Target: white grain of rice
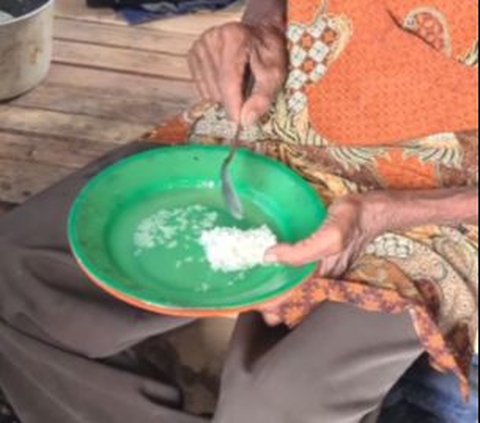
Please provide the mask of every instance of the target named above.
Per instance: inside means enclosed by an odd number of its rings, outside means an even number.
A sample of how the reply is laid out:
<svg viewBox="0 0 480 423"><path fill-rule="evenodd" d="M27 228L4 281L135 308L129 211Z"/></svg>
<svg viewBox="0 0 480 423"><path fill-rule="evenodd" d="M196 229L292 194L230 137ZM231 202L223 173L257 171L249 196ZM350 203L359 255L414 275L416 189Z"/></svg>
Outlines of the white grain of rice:
<svg viewBox="0 0 480 423"><path fill-rule="evenodd" d="M196 240L203 231L214 227L218 218L218 214L201 205L193 205L185 208L167 209L161 209L144 219L139 223L133 236L133 242L135 249L135 254L140 255L144 252L159 247L171 250L177 248L181 245L188 245L188 241L193 241L187 234L193 232Z"/></svg>
<svg viewBox="0 0 480 423"><path fill-rule="evenodd" d="M248 270L264 264L264 258L267 251L272 247L277 244L277 238L268 227L265 225L259 228L243 231L237 228L217 227L203 231L200 238L200 243L204 248L209 264L214 271L227 273Z"/></svg>

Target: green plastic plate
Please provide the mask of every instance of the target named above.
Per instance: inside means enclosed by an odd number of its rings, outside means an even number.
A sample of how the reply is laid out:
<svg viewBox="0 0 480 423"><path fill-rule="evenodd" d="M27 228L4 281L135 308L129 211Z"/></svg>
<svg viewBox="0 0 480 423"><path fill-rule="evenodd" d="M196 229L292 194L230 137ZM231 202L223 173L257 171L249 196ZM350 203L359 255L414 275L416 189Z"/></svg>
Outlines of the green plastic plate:
<svg viewBox="0 0 480 423"><path fill-rule="evenodd" d="M298 268L276 266L260 267L244 272L226 274L212 271L207 263L204 252L198 241L202 230L210 225L237 227L244 229L254 228L267 224L276 234L281 242L293 243L308 237L321 226L326 216L326 208L314 190L301 177L279 162L247 151L240 151L232 167L233 177L246 209L244 221L237 221L229 215L221 195L220 168L229 151L222 147L187 146L183 147L160 148L136 155L112 166L96 177L85 187L74 204L70 215L68 232L73 253L82 268L92 281L112 295L140 308L173 315L206 316L228 314L243 310L254 309L287 293L311 276L315 269L315 265Z"/></svg>

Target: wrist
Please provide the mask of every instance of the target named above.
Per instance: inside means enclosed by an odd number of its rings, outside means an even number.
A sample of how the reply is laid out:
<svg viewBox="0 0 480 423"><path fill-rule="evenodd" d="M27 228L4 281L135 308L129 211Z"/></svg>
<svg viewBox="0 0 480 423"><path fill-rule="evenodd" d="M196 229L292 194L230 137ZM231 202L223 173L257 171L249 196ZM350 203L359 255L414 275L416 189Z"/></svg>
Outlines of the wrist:
<svg viewBox="0 0 480 423"><path fill-rule="evenodd" d="M284 31L286 30L287 18L287 4L286 0L248 0L246 10L242 20L246 24L254 27L257 26L272 26L279 30Z"/></svg>
<svg viewBox="0 0 480 423"><path fill-rule="evenodd" d="M460 188L456 189L444 189L420 191L381 191L368 193L361 197L365 216L372 222L374 229L383 232L401 230L407 230L419 226L432 224L453 226L465 223L478 224L478 190L473 188Z"/></svg>
<svg viewBox="0 0 480 423"><path fill-rule="evenodd" d="M379 236L384 233L394 229L393 223L396 219L395 214L395 201L393 197L386 192L371 192L363 195L359 195L361 205L360 209L362 225L372 238Z"/></svg>

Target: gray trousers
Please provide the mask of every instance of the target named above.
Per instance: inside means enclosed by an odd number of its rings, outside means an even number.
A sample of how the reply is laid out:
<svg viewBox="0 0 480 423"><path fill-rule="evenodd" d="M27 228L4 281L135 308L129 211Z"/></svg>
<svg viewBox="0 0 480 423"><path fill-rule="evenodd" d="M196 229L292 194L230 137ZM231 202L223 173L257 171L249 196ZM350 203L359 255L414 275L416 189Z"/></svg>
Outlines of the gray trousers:
<svg viewBox="0 0 480 423"><path fill-rule="evenodd" d="M0 383L23 423L197 423L209 421L182 411L180 394L176 388L164 382L117 367L103 359L127 349L152 336L161 334L187 324L188 320L155 315L135 309L108 296L91 284L77 267L70 253L66 235L66 221L72 201L87 181L107 166L126 156L150 147L143 144L132 144L109 155L36 197L0 219ZM224 372L220 400L213 423L357 423L368 420L393 385L422 352L408 315L395 316L365 312L346 305L323 304L300 327L290 332L268 328L257 314L246 314L239 319Z"/></svg>

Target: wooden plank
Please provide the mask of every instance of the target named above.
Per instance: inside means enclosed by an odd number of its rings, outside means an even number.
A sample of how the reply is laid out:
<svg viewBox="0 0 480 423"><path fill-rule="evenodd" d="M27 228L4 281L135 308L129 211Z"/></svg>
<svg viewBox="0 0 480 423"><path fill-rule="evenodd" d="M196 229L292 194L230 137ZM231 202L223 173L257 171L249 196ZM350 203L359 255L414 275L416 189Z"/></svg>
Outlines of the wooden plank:
<svg viewBox="0 0 480 423"><path fill-rule="evenodd" d="M191 81L161 79L152 77L125 74L96 69L86 68L78 68L74 66L58 64L53 64L46 81L47 84L53 84L61 86L79 87L86 92L90 94L100 93L120 97L131 97L135 98L140 97L154 99L159 102L177 102L180 104L191 104L199 99Z"/></svg>
<svg viewBox="0 0 480 423"><path fill-rule="evenodd" d="M162 53L149 52L80 43L57 40L54 43L54 55L53 62L58 63L67 64L107 70L113 70L138 75L145 75L178 79L190 80L191 77L186 58L181 56L169 55Z"/></svg>
<svg viewBox="0 0 480 423"><path fill-rule="evenodd" d="M111 8L88 8L84 0L57 0L55 4L55 15L62 17L66 17L77 20L111 23L119 25L126 25L124 19L120 16Z"/></svg>
<svg viewBox="0 0 480 423"><path fill-rule="evenodd" d="M209 13L155 22L131 28L110 9L87 9L83 0L57 0L56 38L54 62L45 83L35 90L9 104L0 105L0 201L21 202L31 195L51 185L75 169L79 168L118 145L140 137L158 122L191 104L197 100L186 62L185 56L196 37L209 27L238 19L240 10Z"/></svg>
<svg viewBox="0 0 480 423"><path fill-rule="evenodd" d="M55 21L55 38L59 40L81 42L106 46L127 48L139 51L147 51L165 53L176 55L186 55L196 38L195 36L173 32L168 32L153 30L141 27L126 27L115 25L81 21L73 22L69 19L57 18Z"/></svg>
<svg viewBox="0 0 480 423"><path fill-rule="evenodd" d="M48 165L56 165L61 164L62 167L77 169L82 167L113 149L115 145L106 143L102 143L77 139L54 139L39 136L0 131L0 159L8 159L17 161L37 163Z"/></svg>
<svg viewBox="0 0 480 423"><path fill-rule="evenodd" d="M53 139L46 137L34 136L0 131L0 201L19 203L23 202L31 196L47 188L75 170L84 166L115 148L116 145L76 139Z"/></svg>
<svg viewBox="0 0 480 423"><path fill-rule="evenodd" d="M87 91L81 87L75 87L53 84L43 84L26 95L19 98L12 102L11 105L25 107L91 116L99 118L115 119L136 124L155 125L182 112L188 105L187 101L174 103L159 99L140 97L132 95L119 96L105 94L101 91L95 92Z"/></svg>
<svg viewBox="0 0 480 423"><path fill-rule="evenodd" d="M51 111L29 109L6 105L0 108L0 130L6 131L11 130L24 133L46 135L56 137L94 141L101 143L108 143L121 144L138 138L148 131L152 129L152 125L137 124L116 120L79 115L68 114Z"/></svg>
<svg viewBox="0 0 480 423"><path fill-rule="evenodd" d="M23 202L33 195L43 190L57 182L72 172L72 170L61 166L57 166L34 163L27 161L18 161L7 159L0 159L0 169L3 169L0 173L0 199L6 202L19 203Z"/></svg>

